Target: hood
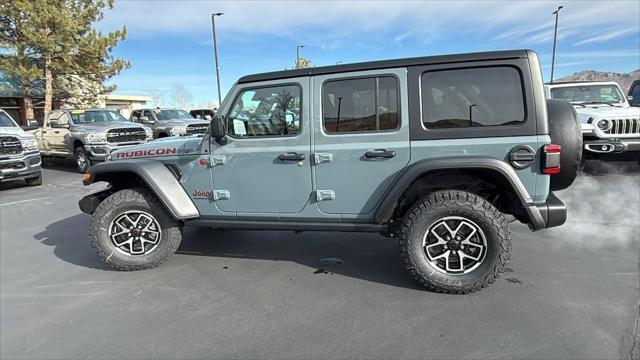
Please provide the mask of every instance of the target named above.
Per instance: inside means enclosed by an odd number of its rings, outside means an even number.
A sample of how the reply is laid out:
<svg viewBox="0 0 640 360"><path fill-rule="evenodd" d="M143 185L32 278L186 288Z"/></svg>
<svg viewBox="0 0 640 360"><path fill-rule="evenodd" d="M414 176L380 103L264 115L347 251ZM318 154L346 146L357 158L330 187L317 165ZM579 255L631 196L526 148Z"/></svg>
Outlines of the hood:
<svg viewBox="0 0 640 360"><path fill-rule="evenodd" d="M200 136L189 136L185 137L169 137L151 141L144 144L129 146L116 150L111 153L111 161L114 161L127 159L152 158L172 156L191 155L198 154L200 150L200 144L203 138Z"/></svg>
<svg viewBox="0 0 640 360"><path fill-rule="evenodd" d="M146 126L139 124L128 122L107 122L103 123L78 124L73 125L74 130L79 130L89 132L100 132L107 131L111 129L122 128L147 128Z"/></svg>
<svg viewBox="0 0 640 360"><path fill-rule="evenodd" d="M36 137L32 134L25 132L22 128L18 127L0 127L0 135L11 135L26 138L34 138Z"/></svg>
<svg viewBox="0 0 640 360"><path fill-rule="evenodd" d="M640 108L636 107L613 107L606 105L602 106L589 106L585 107L579 106L575 106L576 111L578 114L582 122L587 122L590 118L597 119L614 119L619 118L640 117Z"/></svg>
<svg viewBox="0 0 640 360"><path fill-rule="evenodd" d="M170 120L166 120L160 121L161 124L173 127L184 126L191 124L204 124L208 125L210 123L209 122L196 119L172 119Z"/></svg>

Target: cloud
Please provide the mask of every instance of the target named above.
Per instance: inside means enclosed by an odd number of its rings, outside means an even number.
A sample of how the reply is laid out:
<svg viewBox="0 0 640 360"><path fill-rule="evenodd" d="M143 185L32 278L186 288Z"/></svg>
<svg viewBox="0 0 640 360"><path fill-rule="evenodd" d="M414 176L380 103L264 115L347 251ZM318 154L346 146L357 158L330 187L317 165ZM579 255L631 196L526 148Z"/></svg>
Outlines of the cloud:
<svg viewBox="0 0 640 360"><path fill-rule="evenodd" d="M614 39L628 34L634 33L638 33L639 31L638 29L630 28L626 28L624 29L620 29L612 31L584 39L575 43L576 46L581 45L592 43L601 42Z"/></svg>
<svg viewBox="0 0 640 360"><path fill-rule="evenodd" d="M331 34L328 47L335 47L335 39L362 34L379 32L387 35L397 43L409 37L425 34L435 37L449 37L451 33L485 35L493 40L519 44L536 43L548 41L554 26L554 18L551 13L557 4L547 1L523 1L519 2L487 1L397 1L391 3L384 1L218 1L158 1L154 2L131 0L117 2L114 9L108 12L100 25L104 30L127 26L130 37L154 37L167 34L193 36L209 35L211 31L211 14L214 10L226 13L215 21L221 37L251 36L256 34L292 38L300 38L305 36ZM602 27L615 25L621 29L637 26L640 3L632 1L573 1L566 4L560 15L561 30L572 32L559 35L566 37L579 34L586 40L600 36Z"/></svg>

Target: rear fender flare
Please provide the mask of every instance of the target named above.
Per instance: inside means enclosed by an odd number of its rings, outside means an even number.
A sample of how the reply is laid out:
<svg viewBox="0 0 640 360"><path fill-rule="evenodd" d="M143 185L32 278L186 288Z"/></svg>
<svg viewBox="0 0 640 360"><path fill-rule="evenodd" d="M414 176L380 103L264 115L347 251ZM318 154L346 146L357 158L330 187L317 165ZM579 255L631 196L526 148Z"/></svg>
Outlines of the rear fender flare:
<svg viewBox="0 0 640 360"><path fill-rule="evenodd" d="M90 176L84 183L86 185L100 181L109 181L109 174L120 173L133 173L139 177L159 199L174 218L180 220L192 219L200 216L198 209L173 173L163 164L157 160L137 159L123 160L100 163L91 167L87 172Z"/></svg>
<svg viewBox="0 0 640 360"><path fill-rule="evenodd" d="M455 158L451 157L435 159L427 159L419 161L411 165L403 172L392 186L386 193L375 212L374 217L375 223L380 224L387 223L391 218L396 205L398 201L405 191L413 182L421 176L435 170L448 169L475 169L492 170L502 175L508 182L520 200L523 206L531 216L529 208L533 207L533 201L526 188L512 167L504 161L497 159L484 157L469 156L462 158Z"/></svg>

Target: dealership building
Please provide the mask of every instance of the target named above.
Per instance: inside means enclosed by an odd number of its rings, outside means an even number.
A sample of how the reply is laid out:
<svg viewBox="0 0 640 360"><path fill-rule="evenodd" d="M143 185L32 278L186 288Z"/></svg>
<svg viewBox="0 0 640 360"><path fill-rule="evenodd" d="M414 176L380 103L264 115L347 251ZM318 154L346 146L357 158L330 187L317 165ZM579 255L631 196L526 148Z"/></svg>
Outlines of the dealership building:
<svg viewBox="0 0 640 360"><path fill-rule="evenodd" d="M26 110L22 88L19 78L0 72L0 108L10 114L13 119L20 124L27 125ZM153 99L148 96L141 96L110 94L109 95L101 96L98 102L100 108L113 109L119 111L124 117L128 118L132 110L144 107ZM40 80L32 82L31 95L34 113L34 117L41 125L44 119L44 82ZM57 108L64 107L64 104L53 102L53 109Z"/></svg>

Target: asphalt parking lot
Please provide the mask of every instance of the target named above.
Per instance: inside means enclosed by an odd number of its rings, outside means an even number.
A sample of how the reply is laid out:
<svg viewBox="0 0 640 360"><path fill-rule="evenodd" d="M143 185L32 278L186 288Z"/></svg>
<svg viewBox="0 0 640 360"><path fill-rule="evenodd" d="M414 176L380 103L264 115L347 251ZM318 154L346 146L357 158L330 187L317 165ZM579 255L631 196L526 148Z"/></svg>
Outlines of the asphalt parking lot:
<svg viewBox="0 0 640 360"><path fill-rule="evenodd" d="M570 205L569 222L560 228L531 233L523 224L511 224L514 250L511 263L502 279L483 291L465 296L430 293L418 286L401 266L397 243L372 234L228 231L188 228L178 253L159 269L130 273L113 271L99 260L86 240L88 217L80 212L76 202L88 192L70 163L58 163L44 171L44 186L29 188L10 183L0 185L0 266L1 358L430 358L525 358L638 359L640 352L638 316L640 312L640 169L634 165L622 171L609 168L595 175L582 175L572 188L557 194ZM328 257L340 257L343 264L320 261Z"/></svg>

